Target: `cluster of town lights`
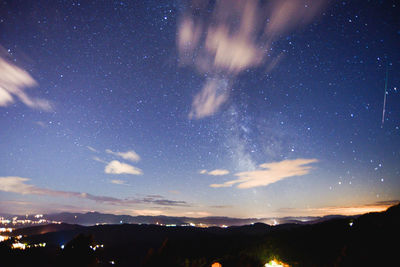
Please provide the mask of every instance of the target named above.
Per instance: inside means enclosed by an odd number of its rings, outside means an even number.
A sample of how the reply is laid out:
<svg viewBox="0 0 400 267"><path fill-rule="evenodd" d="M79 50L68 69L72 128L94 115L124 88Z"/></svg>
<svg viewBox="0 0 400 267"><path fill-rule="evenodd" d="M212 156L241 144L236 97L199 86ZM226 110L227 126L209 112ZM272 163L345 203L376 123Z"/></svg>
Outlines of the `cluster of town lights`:
<svg viewBox="0 0 400 267"><path fill-rule="evenodd" d="M3 217L0 217L0 224L6 225L10 224L15 225L21 225L40 224L44 224L48 223L61 224L61 222L57 221L51 221L44 218L43 219L43 214L38 214L34 215L34 217L36 219L28 219L29 215L28 216L27 214L25 219L19 219L17 215L10 220Z"/></svg>
<svg viewBox="0 0 400 267"><path fill-rule="evenodd" d="M94 251L96 251L96 249L101 248L105 247L104 246L102 243L101 245L97 245L93 246L90 245L90 248Z"/></svg>

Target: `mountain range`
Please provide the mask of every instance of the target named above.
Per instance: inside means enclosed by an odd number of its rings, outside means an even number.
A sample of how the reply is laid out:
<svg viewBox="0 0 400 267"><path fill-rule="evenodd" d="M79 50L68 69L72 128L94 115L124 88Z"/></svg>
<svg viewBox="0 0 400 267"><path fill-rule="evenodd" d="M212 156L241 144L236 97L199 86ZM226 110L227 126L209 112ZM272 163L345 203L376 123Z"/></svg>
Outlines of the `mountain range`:
<svg viewBox="0 0 400 267"><path fill-rule="evenodd" d="M259 222L271 225L292 223L301 224L306 224L320 222L335 218L341 218L346 216L336 215L332 215L321 217L314 217L310 216L306 217L293 217L271 218L236 218L220 216L193 218L195 217L176 217L159 215L161 216L136 216L124 215L106 214L97 212L77 213L63 212L61 213L45 214L39 218L35 218L35 215L13 215L5 214L1 216L10 220L16 217L19 219L30 220L36 223L40 219L45 220L48 222L59 222L63 223L84 225L87 226L99 224L148 224L173 225L210 226L236 226L253 224ZM19 225L25 227L29 225L29 223L25 223L24 225ZM16 224L17 228L20 226Z"/></svg>

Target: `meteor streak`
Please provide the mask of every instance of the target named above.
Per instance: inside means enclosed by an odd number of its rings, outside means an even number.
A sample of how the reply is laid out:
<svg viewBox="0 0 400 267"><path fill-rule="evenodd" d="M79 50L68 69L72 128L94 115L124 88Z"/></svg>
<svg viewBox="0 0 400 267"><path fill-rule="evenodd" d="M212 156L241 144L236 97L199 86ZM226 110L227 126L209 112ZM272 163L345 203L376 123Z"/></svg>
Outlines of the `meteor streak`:
<svg viewBox="0 0 400 267"><path fill-rule="evenodd" d="M381 128L383 128L385 115L386 100L387 94L388 75L388 65L387 63L386 70L385 86L384 91L384 99L383 106L382 117Z"/></svg>

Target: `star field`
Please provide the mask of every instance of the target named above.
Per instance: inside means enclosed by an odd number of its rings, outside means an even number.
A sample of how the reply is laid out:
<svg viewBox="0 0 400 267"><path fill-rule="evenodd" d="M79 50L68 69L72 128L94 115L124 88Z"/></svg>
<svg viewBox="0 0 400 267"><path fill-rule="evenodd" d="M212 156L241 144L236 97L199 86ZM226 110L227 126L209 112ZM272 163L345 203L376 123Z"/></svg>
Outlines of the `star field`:
<svg viewBox="0 0 400 267"><path fill-rule="evenodd" d="M366 207L383 209L400 198L400 97L399 90L400 52L400 5L395 1L285 1L255 1L105 1L1 1L0 9L0 211L6 213L22 213L64 211L96 211L123 214L258 217L328 214L332 206L346 213ZM385 93L386 98L384 124L381 123Z"/></svg>

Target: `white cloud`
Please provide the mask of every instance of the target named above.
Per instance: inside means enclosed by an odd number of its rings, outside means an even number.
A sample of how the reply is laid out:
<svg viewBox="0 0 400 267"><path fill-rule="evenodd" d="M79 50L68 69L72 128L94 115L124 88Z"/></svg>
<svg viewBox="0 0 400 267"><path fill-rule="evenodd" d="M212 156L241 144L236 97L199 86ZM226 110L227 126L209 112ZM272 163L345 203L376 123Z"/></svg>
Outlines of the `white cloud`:
<svg viewBox="0 0 400 267"><path fill-rule="evenodd" d="M0 106L6 106L14 102L13 98L10 93L1 87L0 88Z"/></svg>
<svg viewBox="0 0 400 267"><path fill-rule="evenodd" d="M234 10L236 9L222 4L219 8L226 8L225 12L230 13L225 15L234 17L237 13L238 19L240 24L237 29L233 30L235 23L231 21L220 22L216 27L210 26L207 32L205 43L206 48L211 55L213 55L214 65L217 69L221 69L226 71L229 73L238 73L247 68L259 65L263 59L263 48L255 42L254 31L259 27L257 24L257 3L254 1L242 1L241 4L236 4L235 6L242 10ZM222 12L222 10L217 11Z"/></svg>
<svg viewBox="0 0 400 267"><path fill-rule="evenodd" d="M178 23L177 44L181 64L193 64L201 74L206 74L209 80L218 79L223 76L231 85L237 75L250 68L259 66L269 61L267 68L269 72L275 68L281 59L279 54L276 59L271 49L273 44L286 32L308 24L324 7L328 0L308 1L306 6L304 1L290 0L272 0L268 1L250 0L232 0L216 1L211 11L207 1L192 0L188 5L187 9L182 18ZM193 100L189 118L199 119L214 115L228 99L228 87L225 88L226 92L218 93L216 85L207 80L203 86L201 92L196 95ZM267 52L271 55L266 57Z"/></svg>
<svg viewBox="0 0 400 267"><path fill-rule="evenodd" d="M32 192L37 192L39 191L35 190L34 186L23 183L31 179L26 178L9 176L10 177L0 177L0 191L10 192L24 194L29 194Z"/></svg>
<svg viewBox="0 0 400 267"><path fill-rule="evenodd" d="M204 170L200 170L199 174L206 174L216 176L220 176L229 174L229 171L224 169L217 169L210 171Z"/></svg>
<svg viewBox="0 0 400 267"><path fill-rule="evenodd" d="M114 161L109 162L105 168L105 173L110 174L126 174L139 175L143 174L142 170L134 166L124 163L120 162L116 160L112 160Z"/></svg>
<svg viewBox="0 0 400 267"><path fill-rule="evenodd" d="M198 43L202 33L202 28L200 24L196 24L193 19L188 16L185 16L181 21L179 25L177 38L178 38L177 42L179 50L181 55L181 59L185 60L187 56L189 56L197 46Z"/></svg>
<svg viewBox="0 0 400 267"><path fill-rule="evenodd" d="M264 186L274 183L289 177L305 175L309 173L312 168L311 166L304 166L313 163L319 161L315 159L303 159L299 159L291 160L286 160L278 162L266 163L259 165L260 169L255 170L251 171L240 172L235 174L238 178L238 179L231 180L221 184L211 184L210 187L218 188L221 187L230 187L235 185L239 188L243 189Z"/></svg>
<svg viewBox="0 0 400 267"><path fill-rule="evenodd" d="M113 155L120 157L126 160L133 161L131 162L136 162L140 161L141 158L140 157L136 152L132 150L125 152L115 152L109 149L106 149L106 152Z"/></svg>
<svg viewBox="0 0 400 267"><path fill-rule="evenodd" d="M0 57L0 107L4 107L9 105L15 102L15 97L17 98L28 107L38 109L45 111L52 111L52 106L50 102L43 99L30 97L24 90L28 87L38 86L37 85L36 81L30 76L28 72L8 62Z"/></svg>
<svg viewBox="0 0 400 267"><path fill-rule="evenodd" d="M320 11L324 9L327 4L328 0L310 1L305 5L304 1L282 0L275 0L270 2L269 10L270 12L269 21L266 27L265 32L269 39L276 39L282 34L292 29L306 25L311 22L314 17L317 16Z"/></svg>

